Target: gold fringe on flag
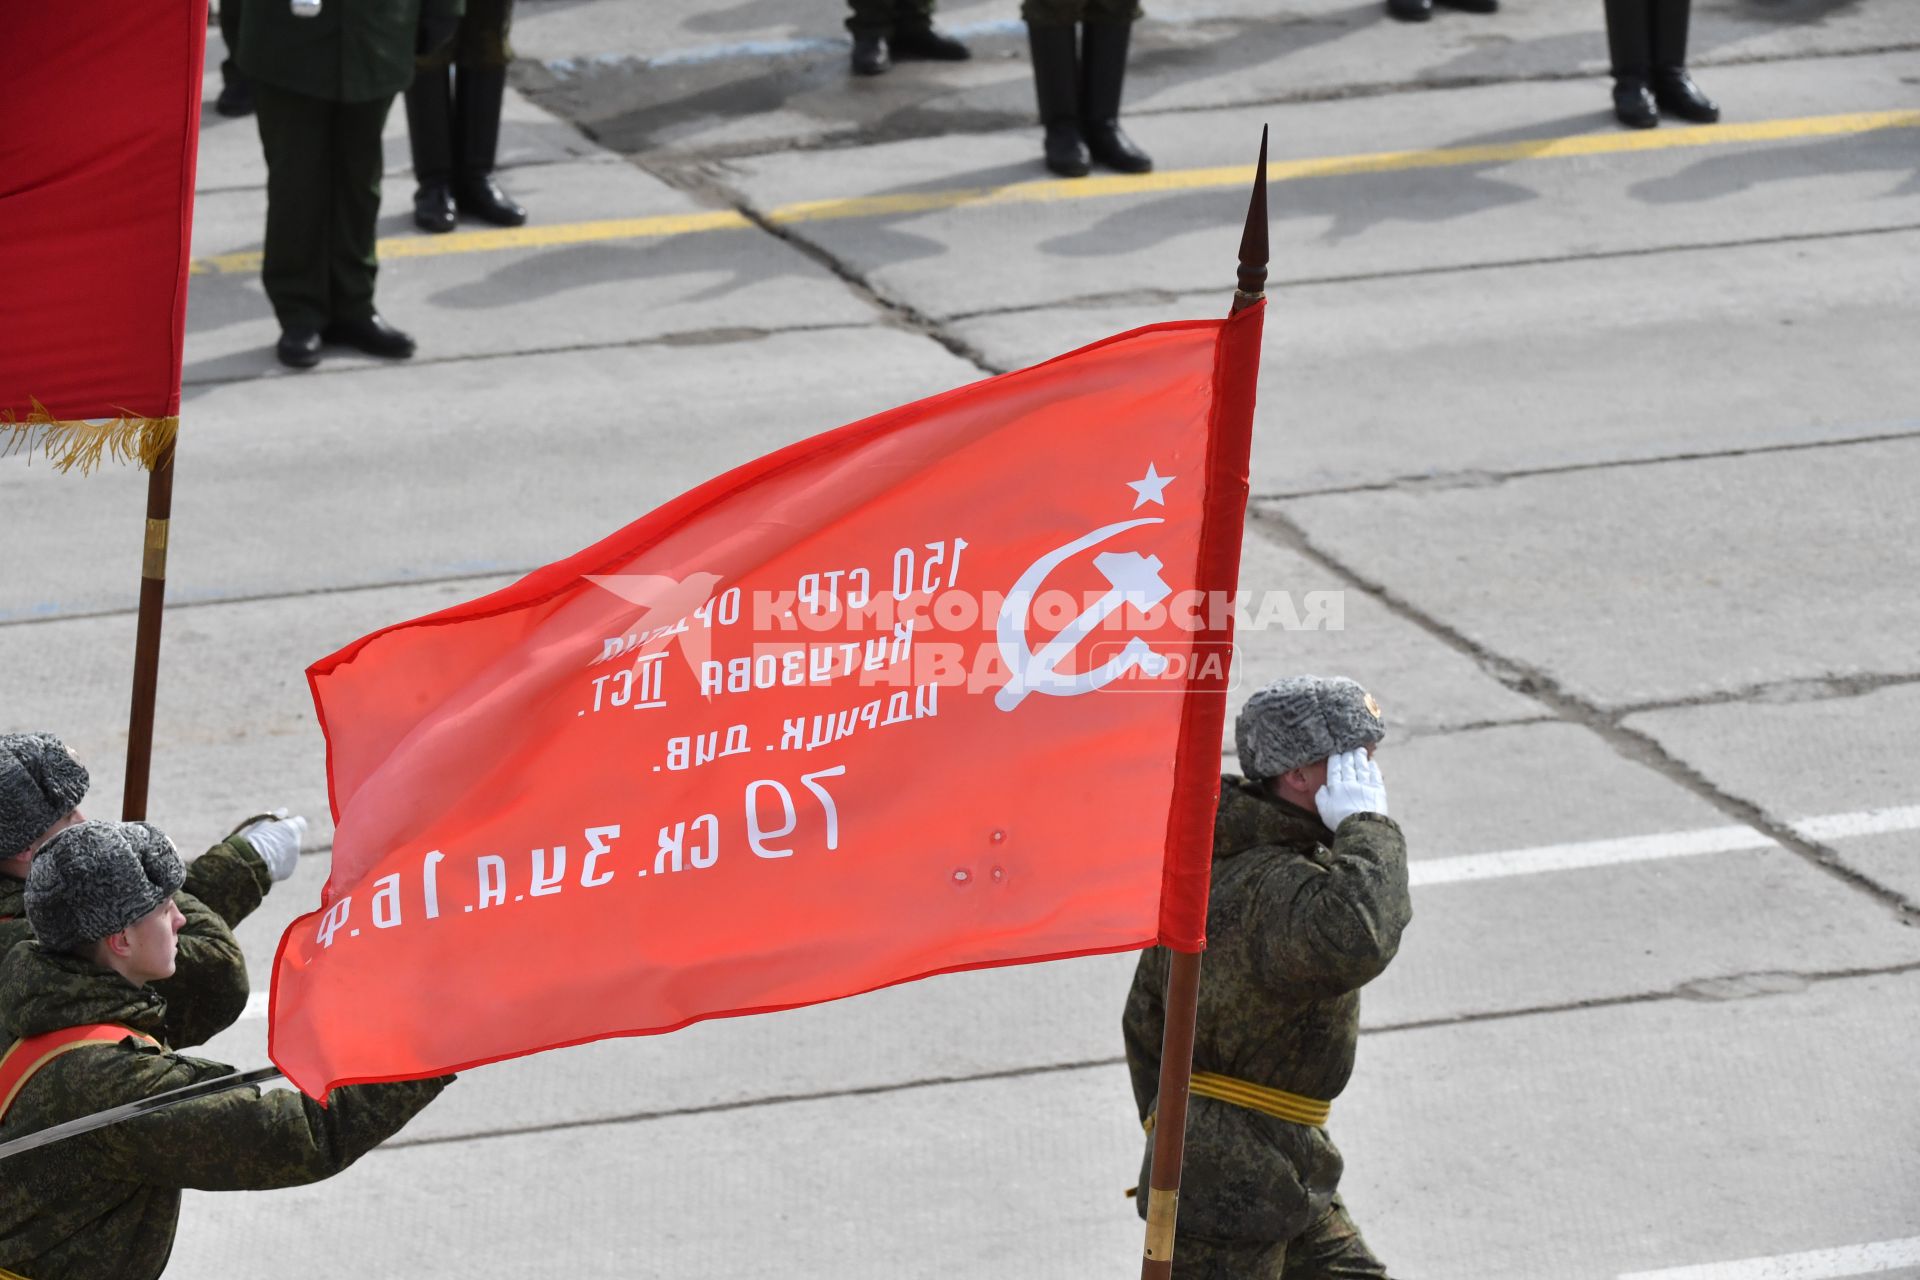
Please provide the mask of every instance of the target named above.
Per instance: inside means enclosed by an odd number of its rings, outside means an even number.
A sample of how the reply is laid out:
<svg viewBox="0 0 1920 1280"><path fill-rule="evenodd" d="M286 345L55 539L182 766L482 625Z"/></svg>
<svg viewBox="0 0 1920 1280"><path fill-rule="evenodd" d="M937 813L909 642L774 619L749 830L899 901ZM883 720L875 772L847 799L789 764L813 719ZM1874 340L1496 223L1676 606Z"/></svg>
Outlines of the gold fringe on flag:
<svg viewBox="0 0 1920 1280"><path fill-rule="evenodd" d="M0 410L0 456L41 454L63 473L77 468L84 476L105 462L138 462L141 467L151 472L177 439L179 417L152 418L125 413L115 418L95 421L57 419L36 399L25 419L17 419L9 412Z"/></svg>

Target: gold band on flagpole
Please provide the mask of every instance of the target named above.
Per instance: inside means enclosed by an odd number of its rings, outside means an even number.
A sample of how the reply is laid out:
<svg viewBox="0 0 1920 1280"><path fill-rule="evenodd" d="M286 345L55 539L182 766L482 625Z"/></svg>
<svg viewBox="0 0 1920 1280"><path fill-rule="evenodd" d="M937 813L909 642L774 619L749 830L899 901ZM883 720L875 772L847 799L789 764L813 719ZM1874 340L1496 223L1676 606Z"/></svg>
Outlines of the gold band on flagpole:
<svg viewBox="0 0 1920 1280"><path fill-rule="evenodd" d="M15 419L10 412L0 411L0 458L17 453L44 456L61 473L77 469L87 475L105 462L135 462L150 472L177 440L179 417L154 418L130 414L98 421L57 419L36 399L24 419Z"/></svg>
<svg viewBox="0 0 1920 1280"><path fill-rule="evenodd" d="M142 577L162 581L165 577L170 520L149 518L146 522L146 532L144 548Z"/></svg>

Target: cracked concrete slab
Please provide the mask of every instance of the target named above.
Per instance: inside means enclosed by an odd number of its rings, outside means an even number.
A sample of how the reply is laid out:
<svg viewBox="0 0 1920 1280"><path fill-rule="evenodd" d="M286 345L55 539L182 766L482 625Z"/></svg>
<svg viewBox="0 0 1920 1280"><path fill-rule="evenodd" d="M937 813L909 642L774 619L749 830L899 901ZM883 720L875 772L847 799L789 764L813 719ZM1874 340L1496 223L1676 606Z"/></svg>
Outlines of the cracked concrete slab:
<svg viewBox="0 0 1920 1280"><path fill-rule="evenodd" d="M617 0L531 0L516 13L517 83L611 147L671 162L686 156L844 145L865 138L951 137L957 133L1031 127L1034 109L1025 34L1012 9L983 0L945 0L938 16L944 27L971 40L976 57L968 64L903 64L877 80L849 76L841 11L810 8L793 0L763 0L717 9L676 0L636 8ZM1377 0L1153 0L1135 33L1128 83L1129 118L1229 105L1375 94L1425 86L1598 74L1604 70L1605 44L1598 9L1576 5L1513 6L1493 19L1449 12L1418 28L1390 21ZM1916 33L1888 6L1829 0L1704 0L1695 6L1690 59L1697 68L1783 57L1821 57L1912 45Z"/></svg>
<svg viewBox="0 0 1920 1280"><path fill-rule="evenodd" d="M1415 916L1393 966L1364 993L1367 1026L1468 1016L1674 990L1695 979L1762 971L1827 972L1920 963L1920 931L1905 927L1889 909L1783 848L1778 847L1415 888ZM1379 754L1393 812L1407 832L1412 866L1433 858L1724 826L1730 817L1653 769L1623 759L1596 735L1576 725L1558 723L1499 727L1385 745Z"/></svg>
<svg viewBox="0 0 1920 1280"><path fill-rule="evenodd" d="M1335 1107L1332 1131L1348 1160L1343 1193L1375 1249L1397 1269L1442 1280L1608 1280L1626 1270L1893 1238L1911 1230L1899 1188L1920 1185L1920 1131L1913 1111L1869 1102L1904 1071L1920 1021L1920 974L1755 988L1749 998L1674 1000L1366 1037L1353 1084ZM183 1276L269 1273L295 1280L358 1269L423 1277L468 1275L472 1256L528 1277L925 1275L1015 1275L1078 1280L1135 1266L1142 1230L1121 1190L1134 1182L1142 1146L1123 1067L1111 1066L1006 1080L375 1153L330 1184L276 1194L272 1214L248 1213L250 1197L192 1196L184 1211L174 1264ZM652 1082L635 1076L628 1088L644 1099ZM435 1108L447 1106L471 1081L463 1078Z"/></svg>
<svg viewBox="0 0 1920 1280"><path fill-rule="evenodd" d="M884 327L749 336L716 334L717 341L331 371L194 388L183 407L170 564L170 599L184 601L528 569L579 550L699 483L779 446L975 379L979 372L922 337ZM15 520L17 564L0 586L0 620L132 606L139 568L145 475L129 468L110 469L82 480L17 457L0 461L0 503Z"/></svg>
<svg viewBox="0 0 1920 1280"><path fill-rule="evenodd" d="M1251 480L1255 495L1292 494L1353 485L1481 483L1515 471L1796 445L1874 436L1920 434L1920 364L1905 358L1910 299L1920 292L1920 231L1525 266L1272 289L1266 325ZM1214 293L982 316L953 323L953 330L997 367L1018 367L1139 324L1220 312L1226 294ZM1768 379L1746 376L1759 367L1794 367L1808 351L1812 323L1819 324L1820 378ZM1689 377L1622 376L1684 366Z"/></svg>
<svg viewBox="0 0 1920 1280"><path fill-rule="evenodd" d="M1569 159L1514 158L1298 179L1276 184L1269 196L1275 282L1353 277L1920 226L1912 129L1849 136L1642 150ZM1183 189L1172 172L1166 189L1119 196L986 204L800 223L792 231L847 264L884 296L941 318L1040 305L1116 292L1220 290L1221 307L1230 289L1247 196L1238 186ZM1394 150L1508 144L1594 132L1617 138L1602 89L1591 81L1491 85L1423 94L1415 109L1398 97L1290 106L1272 142L1276 161L1378 153L1389 138ZM985 188L1042 177L1030 135L1003 133L873 145L837 152L830 167L801 152L729 161L713 172L762 212L805 201ZM1830 63L1734 67L1717 73L1717 93L1766 105L1745 118L1777 119L1920 106L1920 84L1908 83L1909 58L1881 55ZM1167 171L1250 164L1271 109L1236 108L1130 119L1129 129ZM1011 258L1023 264L1017 275L986 268Z"/></svg>
<svg viewBox="0 0 1920 1280"><path fill-rule="evenodd" d="M1396 614L1366 593L1348 588L1340 577L1266 536L1258 520L1250 521L1243 547L1240 581L1248 619L1235 628L1240 662L1234 677L1236 706L1248 693L1281 676L1308 673L1348 675L1370 688L1389 711L1391 731L1397 739L1469 724L1535 718L1549 713L1541 704L1509 690L1470 660ZM1225 750L1233 752L1232 716L1226 725Z"/></svg>
<svg viewBox="0 0 1920 1280"><path fill-rule="evenodd" d="M474 252L437 252L451 243L413 229L411 183L389 179L384 191L380 235L417 241L434 256L387 256L379 272L378 301L382 313L416 336L423 361L634 343L682 334L691 336L872 323L876 311L824 266L777 239L746 227L700 233ZM183 380L188 388L247 378L307 377L279 367L272 349L280 331L255 269L195 276L190 294ZM513 176L513 192L545 222L607 219L698 216L711 208L631 166L569 161L526 169ZM195 224L195 255L202 258L259 248L265 216L265 191L239 190L201 196ZM333 348L323 368L377 365L373 358ZM743 290L755 299L750 311L739 304Z"/></svg>
<svg viewBox="0 0 1920 1280"><path fill-rule="evenodd" d="M1920 463L1920 441L1900 440L1782 453L1522 478L1482 488L1379 492L1294 499L1263 507L1297 524L1314 546L1491 655L1532 668L1576 698L1602 708L1699 698L1764 682L1905 672L1912 668L1910 583L1920 577L1920 541L1907 478Z"/></svg>
<svg viewBox="0 0 1920 1280"><path fill-rule="evenodd" d="M1920 686L1904 684L1850 697L1813 697L1654 711L1627 717L1625 726L1647 734L1722 790L1741 797L1781 822L1816 813L1851 812L1920 804L1920 785L1912 767L1920 749ZM1920 852L1913 832L1838 838L1829 842L1842 863L1914 904L1920 904Z"/></svg>

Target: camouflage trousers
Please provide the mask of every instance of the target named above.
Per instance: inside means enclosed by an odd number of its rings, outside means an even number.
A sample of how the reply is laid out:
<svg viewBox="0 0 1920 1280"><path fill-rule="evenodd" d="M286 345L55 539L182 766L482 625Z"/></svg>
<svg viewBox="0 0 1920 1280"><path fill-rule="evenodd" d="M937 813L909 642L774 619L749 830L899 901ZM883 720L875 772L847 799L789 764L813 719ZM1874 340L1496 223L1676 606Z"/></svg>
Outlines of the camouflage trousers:
<svg viewBox="0 0 1920 1280"><path fill-rule="evenodd" d="M1298 1238L1280 1242L1254 1242L1216 1238L1185 1231L1176 1233L1173 1272L1175 1280L1391 1280L1386 1269L1374 1256L1337 1196L1326 1213Z"/></svg>

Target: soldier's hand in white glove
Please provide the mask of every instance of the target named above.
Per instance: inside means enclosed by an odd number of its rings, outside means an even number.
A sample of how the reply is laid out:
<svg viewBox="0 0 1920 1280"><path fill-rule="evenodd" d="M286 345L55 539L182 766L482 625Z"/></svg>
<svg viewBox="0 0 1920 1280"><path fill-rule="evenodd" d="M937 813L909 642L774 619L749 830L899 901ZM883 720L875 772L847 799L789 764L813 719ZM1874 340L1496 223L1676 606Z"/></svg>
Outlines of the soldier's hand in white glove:
<svg viewBox="0 0 1920 1280"><path fill-rule="evenodd" d="M1363 747L1330 757L1326 782L1316 793L1315 804L1328 830L1337 831L1344 819L1358 813L1387 814L1387 798L1381 771Z"/></svg>
<svg viewBox="0 0 1920 1280"><path fill-rule="evenodd" d="M292 875L298 866L300 848L308 827L305 816L288 816L288 810L284 807L244 825L233 833L245 839L266 864L274 881L284 881Z"/></svg>

